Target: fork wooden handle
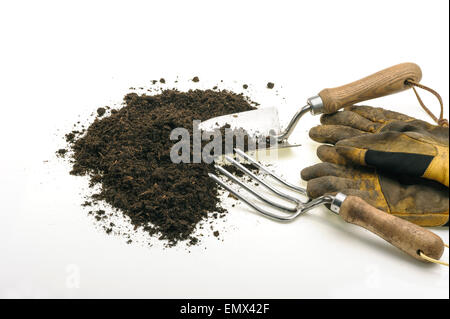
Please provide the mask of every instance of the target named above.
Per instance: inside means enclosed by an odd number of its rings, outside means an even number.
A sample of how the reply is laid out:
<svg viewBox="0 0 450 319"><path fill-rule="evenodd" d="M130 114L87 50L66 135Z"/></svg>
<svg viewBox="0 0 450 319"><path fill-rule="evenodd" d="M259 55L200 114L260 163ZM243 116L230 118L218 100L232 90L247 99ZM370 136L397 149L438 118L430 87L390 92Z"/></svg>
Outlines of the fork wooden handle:
<svg viewBox="0 0 450 319"><path fill-rule="evenodd" d="M347 196L340 208L339 214L346 222L358 225L367 229L390 243L411 256L422 261L426 261L418 255L420 251L429 257L439 260L443 253L445 247L441 238L432 232L410 222L382 211L370 205L358 197L354 196Z"/></svg>
<svg viewBox="0 0 450 319"><path fill-rule="evenodd" d="M411 80L418 82L422 79L422 73L420 67L413 63L402 63L383 70L364 78L346 85L334 88L328 88L321 91L319 95L322 100L324 113L333 113L344 107L360 102L384 96L402 91L410 87L404 81Z"/></svg>

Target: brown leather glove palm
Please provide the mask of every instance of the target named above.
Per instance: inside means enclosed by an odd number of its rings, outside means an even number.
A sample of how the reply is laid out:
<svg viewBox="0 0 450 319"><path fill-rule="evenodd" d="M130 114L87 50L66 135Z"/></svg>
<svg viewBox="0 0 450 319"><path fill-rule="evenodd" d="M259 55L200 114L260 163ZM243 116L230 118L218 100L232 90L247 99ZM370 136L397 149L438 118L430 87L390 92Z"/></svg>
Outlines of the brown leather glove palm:
<svg viewBox="0 0 450 319"><path fill-rule="evenodd" d="M415 176L405 175L405 171L395 175L387 172L379 173L378 169L370 167L362 167L357 164L368 164L360 161L355 164L354 157L348 156L347 152L339 149L338 145L344 144L347 148L349 140L370 137L382 131L390 134L406 132L414 132L445 145L448 141L448 129L433 126L425 122L414 119L402 114L364 106L352 106L344 111L321 117L322 125L311 129L310 135L314 140L337 145L338 146L323 145L318 148L317 153L320 159L325 162L303 169L302 178L308 181L307 190L309 196L314 198L327 193L335 193L340 191L346 194L359 196L374 206L387 212L406 219L423 226L438 226L448 223L449 200L448 195L448 188L434 181Z"/></svg>

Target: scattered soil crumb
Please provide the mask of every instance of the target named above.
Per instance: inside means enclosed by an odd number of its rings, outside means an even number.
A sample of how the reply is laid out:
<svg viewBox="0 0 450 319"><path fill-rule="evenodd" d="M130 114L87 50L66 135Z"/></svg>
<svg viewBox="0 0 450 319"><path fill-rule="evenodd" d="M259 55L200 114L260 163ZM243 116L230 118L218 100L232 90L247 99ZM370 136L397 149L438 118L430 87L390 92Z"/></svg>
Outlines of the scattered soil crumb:
<svg viewBox="0 0 450 319"><path fill-rule="evenodd" d="M58 157L64 158L67 152L67 149L58 149L56 153Z"/></svg>
<svg viewBox="0 0 450 319"><path fill-rule="evenodd" d="M97 114L99 118L100 117L104 115L106 111L107 110L103 107L99 107L97 110Z"/></svg>

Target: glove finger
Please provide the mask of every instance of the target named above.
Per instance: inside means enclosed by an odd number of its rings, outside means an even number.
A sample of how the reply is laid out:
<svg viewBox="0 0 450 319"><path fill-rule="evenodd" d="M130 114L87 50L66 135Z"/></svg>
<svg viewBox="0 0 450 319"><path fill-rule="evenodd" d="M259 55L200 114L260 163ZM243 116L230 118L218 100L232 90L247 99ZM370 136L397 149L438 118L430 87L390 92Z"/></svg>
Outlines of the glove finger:
<svg viewBox="0 0 450 319"><path fill-rule="evenodd" d="M307 195L312 198L316 198L325 194L328 193L338 192L343 189L358 189L358 181L347 178L338 177L330 176L324 176L315 178L308 181L307 186Z"/></svg>
<svg viewBox="0 0 450 319"><path fill-rule="evenodd" d="M382 108L377 108L368 106L360 105L352 105L344 108L344 110L350 111L356 113L365 118L373 122L382 123L393 120L408 121L415 120L415 118L408 116L404 114L392 111L387 110Z"/></svg>
<svg viewBox="0 0 450 319"><path fill-rule="evenodd" d="M345 158L345 161L351 164L355 165L366 166L365 156L367 151L368 150L360 148L349 146L342 146L340 145L335 147L335 151L342 157Z"/></svg>
<svg viewBox="0 0 450 319"><path fill-rule="evenodd" d="M301 178L306 181L308 181L320 177L326 176L330 176L346 178L351 178L353 175L353 170L342 166L330 163L324 162L323 163L319 163L309 167L305 168L301 171Z"/></svg>
<svg viewBox="0 0 450 319"><path fill-rule="evenodd" d="M335 147L334 146L326 145L320 145L317 149L317 155L322 162L325 162L346 166L352 163L349 161L343 156L338 153L337 152Z"/></svg>
<svg viewBox="0 0 450 319"><path fill-rule="evenodd" d="M317 142L322 143L327 143L334 144L343 139L347 139L353 137L363 135L367 133L357 129L351 127L339 125L320 125L312 128L309 132L310 138Z"/></svg>
<svg viewBox="0 0 450 319"><path fill-rule="evenodd" d="M377 200L377 198L372 194L368 191L356 189L345 189L340 192L348 196L355 196L359 197L365 201L369 204L373 206L386 212L388 211L388 207L384 204L382 204L386 202L384 201Z"/></svg>
<svg viewBox="0 0 450 319"><path fill-rule="evenodd" d="M337 112L332 114L323 114L320 119L322 125L339 125L351 127L362 131L374 133L382 126L382 124L373 122L358 114L354 112L344 110L344 111Z"/></svg>

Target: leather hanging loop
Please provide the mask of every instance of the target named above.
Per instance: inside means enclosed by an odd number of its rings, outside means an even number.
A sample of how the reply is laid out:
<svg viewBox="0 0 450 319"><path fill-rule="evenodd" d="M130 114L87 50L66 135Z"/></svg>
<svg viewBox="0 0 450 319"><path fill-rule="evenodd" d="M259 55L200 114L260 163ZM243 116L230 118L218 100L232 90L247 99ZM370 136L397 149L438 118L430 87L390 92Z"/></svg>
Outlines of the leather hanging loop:
<svg viewBox="0 0 450 319"><path fill-rule="evenodd" d="M413 80L406 80L406 84L410 85L412 88L420 104L425 111L439 126L447 127L450 125L449 124L448 120L443 118L443 112L444 108L442 99L440 95L434 90ZM440 114L438 119L427 107L426 107L418 93L416 89L416 87L420 88L429 92L433 94L438 100L440 104Z"/></svg>

